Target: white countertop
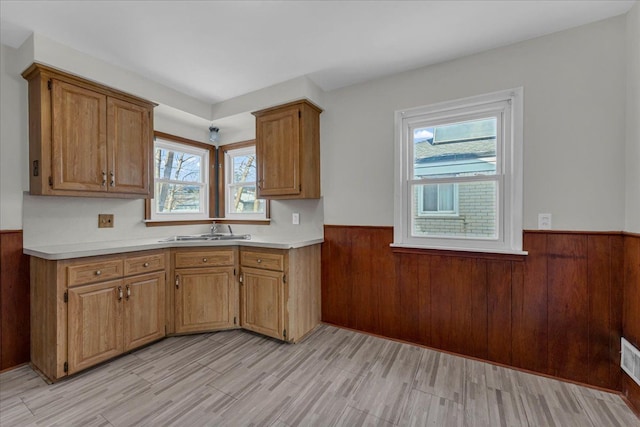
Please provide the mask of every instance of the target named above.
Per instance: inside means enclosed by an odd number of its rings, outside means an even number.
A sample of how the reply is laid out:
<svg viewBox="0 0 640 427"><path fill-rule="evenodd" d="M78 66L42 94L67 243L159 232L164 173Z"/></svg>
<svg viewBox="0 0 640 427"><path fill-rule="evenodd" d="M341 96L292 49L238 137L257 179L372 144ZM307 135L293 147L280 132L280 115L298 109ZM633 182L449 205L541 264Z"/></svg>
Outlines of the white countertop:
<svg viewBox="0 0 640 427"><path fill-rule="evenodd" d="M84 257L157 249L176 247L205 247L228 246L241 246L283 249L291 249L318 244L324 241L323 237L298 240L283 238L262 236L256 237L252 236L251 240L242 239L234 240L192 241L165 241L161 238L155 238L113 241L79 243L30 247L24 247L23 252L28 255L50 260L59 260Z"/></svg>

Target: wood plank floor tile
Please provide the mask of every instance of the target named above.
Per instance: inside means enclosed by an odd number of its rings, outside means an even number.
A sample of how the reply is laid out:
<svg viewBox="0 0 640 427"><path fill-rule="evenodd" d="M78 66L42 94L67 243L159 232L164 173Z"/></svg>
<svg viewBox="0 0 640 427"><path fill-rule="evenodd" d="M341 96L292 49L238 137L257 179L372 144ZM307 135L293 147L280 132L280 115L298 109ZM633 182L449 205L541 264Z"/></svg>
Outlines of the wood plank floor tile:
<svg viewBox="0 0 640 427"><path fill-rule="evenodd" d="M396 424L391 423L386 420L379 418L371 414L367 411L363 411L352 407L347 407L335 424L336 426L345 427L391 427Z"/></svg>
<svg viewBox="0 0 640 427"><path fill-rule="evenodd" d="M51 385L46 384L31 368L24 366L0 375L0 425L5 426L232 426L259 425L280 427L309 426L493 426L517 427L521 426L640 427L640 422L618 395L410 345L396 342L322 324L308 337L296 346L237 330L168 338Z"/></svg>
<svg viewBox="0 0 640 427"><path fill-rule="evenodd" d="M407 408L404 412L399 424L403 426L440 426L463 427L465 418L463 405L448 399L413 389L409 397Z"/></svg>
<svg viewBox="0 0 640 427"><path fill-rule="evenodd" d="M464 389L464 379L465 365L464 358L427 349L423 349L421 362L417 370L416 376L413 382L413 388L431 394L450 400L457 403L463 403Z"/></svg>

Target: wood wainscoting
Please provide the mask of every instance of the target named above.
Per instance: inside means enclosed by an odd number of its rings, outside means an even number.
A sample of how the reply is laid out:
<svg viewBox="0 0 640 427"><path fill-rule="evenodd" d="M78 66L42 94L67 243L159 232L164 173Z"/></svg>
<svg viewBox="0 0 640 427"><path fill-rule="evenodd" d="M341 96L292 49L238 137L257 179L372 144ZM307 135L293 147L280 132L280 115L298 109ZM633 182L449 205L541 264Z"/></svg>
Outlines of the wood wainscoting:
<svg viewBox="0 0 640 427"><path fill-rule="evenodd" d="M0 232L0 365L0 372L30 361L30 300L29 257L23 254L23 234L21 230L15 231L4 231Z"/></svg>
<svg viewBox="0 0 640 427"><path fill-rule="evenodd" d="M389 246L393 238L393 227L326 226L322 255L322 321L329 323L406 341L617 391L622 390L622 372L619 366L620 340L623 322L623 297L625 236L619 232L524 232L524 249L530 253L523 257L438 251L395 251ZM631 311L637 316L638 308L630 307Z"/></svg>
<svg viewBox="0 0 640 427"><path fill-rule="evenodd" d="M623 319L622 334L627 340L638 348L640 348L640 234L633 234L627 233L624 238L624 279L623 302ZM628 376L623 374L622 392L627 398L638 415L640 416L640 386L636 383Z"/></svg>

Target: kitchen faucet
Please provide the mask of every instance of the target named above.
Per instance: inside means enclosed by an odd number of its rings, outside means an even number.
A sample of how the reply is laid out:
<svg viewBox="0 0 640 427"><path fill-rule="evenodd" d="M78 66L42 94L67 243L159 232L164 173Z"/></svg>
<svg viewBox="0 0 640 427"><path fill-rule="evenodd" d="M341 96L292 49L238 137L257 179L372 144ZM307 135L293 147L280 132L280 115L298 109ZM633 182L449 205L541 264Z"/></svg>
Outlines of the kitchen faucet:
<svg viewBox="0 0 640 427"><path fill-rule="evenodd" d="M217 225L215 221L213 221L211 226L210 229L210 233L211 235L219 233L218 232L218 223ZM230 224L227 224L228 230L229 230L229 234L232 235L233 233Z"/></svg>

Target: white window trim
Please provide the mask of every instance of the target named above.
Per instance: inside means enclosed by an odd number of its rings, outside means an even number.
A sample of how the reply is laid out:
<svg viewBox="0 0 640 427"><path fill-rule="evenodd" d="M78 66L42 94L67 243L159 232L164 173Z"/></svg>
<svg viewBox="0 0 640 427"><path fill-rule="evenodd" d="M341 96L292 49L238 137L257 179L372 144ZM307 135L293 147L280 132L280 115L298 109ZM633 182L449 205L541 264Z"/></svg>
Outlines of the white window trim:
<svg viewBox="0 0 640 427"><path fill-rule="evenodd" d="M245 155L251 153L256 154L256 147L254 146L232 149L224 151L225 159L225 175L224 180L225 202L225 219L242 220L267 220L266 215L266 205L264 213L242 213L230 212L232 196L232 188L241 185L237 184L230 184L232 180L233 168L232 157ZM257 187L257 182L247 182L243 184L252 184Z"/></svg>
<svg viewBox="0 0 640 427"><path fill-rule="evenodd" d="M174 221L197 220L209 219L209 188L210 184L209 177L209 151L205 149L163 139L156 138L153 149L154 155L157 147L186 153L196 155L201 157L201 181L185 181L167 180L155 177L155 167L154 170L154 186L158 183L166 182L167 183L197 185L201 187L200 196L200 212L196 213L192 212L186 213L173 212L163 213L156 212L155 198L151 200L151 221Z"/></svg>
<svg viewBox="0 0 640 427"><path fill-rule="evenodd" d="M394 242L391 246L482 252L518 254L527 254L522 249L523 183L523 88L519 87L502 91L398 111L395 112L394 193ZM412 179L412 165L409 161L412 138L409 131L412 123L424 122L425 117L434 122L459 116L463 117L486 111L494 111L498 103L507 103L505 118L503 125L502 143L497 147L498 157L501 161L496 163L496 175L481 176L477 179L497 180L498 191L503 190L504 194L498 196L499 205L497 210L498 217L497 221L498 233L497 239L442 237L417 237L411 235L411 184L417 182Z"/></svg>

